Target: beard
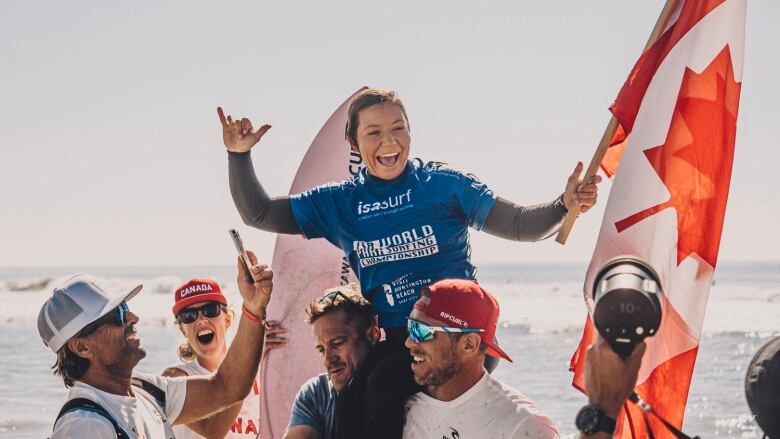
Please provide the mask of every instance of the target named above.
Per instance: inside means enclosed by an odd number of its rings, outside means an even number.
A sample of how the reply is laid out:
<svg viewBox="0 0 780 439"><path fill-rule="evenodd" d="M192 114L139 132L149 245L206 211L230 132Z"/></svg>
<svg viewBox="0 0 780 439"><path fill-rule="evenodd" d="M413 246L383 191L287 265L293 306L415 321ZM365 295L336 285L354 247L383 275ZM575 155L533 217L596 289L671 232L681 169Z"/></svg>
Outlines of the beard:
<svg viewBox="0 0 780 439"><path fill-rule="evenodd" d="M114 339L114 343L106 347L102 353L102 362L108 370L123 376L128 371L132 372L134 368L140 361L146 357L147 353L145 349L141 344L140 339L131 340L127 340L127 336L134 332L133 328L127 327L123 333L122 339Z"/></svg>
<svg viewBox="0 0 780 439"><path fill-rule="evenodd" d="M435 365L431 364L428 371L421 377L414 377L416 383L425 386L439 386L445 383L454 376L461 371L461 366L457 356L456 348L453 343L450 348Z"/></svg>

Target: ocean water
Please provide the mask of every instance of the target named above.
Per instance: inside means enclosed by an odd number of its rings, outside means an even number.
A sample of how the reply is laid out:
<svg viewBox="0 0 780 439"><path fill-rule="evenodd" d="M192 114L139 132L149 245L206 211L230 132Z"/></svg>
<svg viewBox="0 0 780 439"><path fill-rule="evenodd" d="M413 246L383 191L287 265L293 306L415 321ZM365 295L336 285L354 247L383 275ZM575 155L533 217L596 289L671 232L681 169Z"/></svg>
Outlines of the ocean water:
<svg viewBox="0 0 780 439"><path fill-rule="evenodd" d="M81 267L75 268L46 268L0 269L0 372L0 438L42 438L50 434L54 417L65 400L67 392L59 379L50 373L55 356L41 342L35 327L38 310L52 289L73 272L87 272L98 276L106 289L121 288L144 282L144 291L131 302L132 309L140 315L139 334L149 355L137 366L139 371L157 373L176 360L175 348L181 340L170 315L173 288L190 277L211 277L219 280L232 303L238 303L238 293L234 285L235 273L232 267ZM586 266L574 264L548 264L544 265L482 265L478 275L481 283L498 298L502 308L501 327L498 334L501 345L516 360L512 364L503 362L493 374L501 380L515 387L535 401L556 421L564 437L575 437L574 414L586 401L583 395L571 387L571 374L568 370L569 359L578 345L585 317L581 288ZM685 433L704 437L759 438L761 434L752 419L744 397L744 379L747 366L755 350L771 337L780 333L780 263L758 263L722 264L718 268L710 299L684 423Z"/></svg>

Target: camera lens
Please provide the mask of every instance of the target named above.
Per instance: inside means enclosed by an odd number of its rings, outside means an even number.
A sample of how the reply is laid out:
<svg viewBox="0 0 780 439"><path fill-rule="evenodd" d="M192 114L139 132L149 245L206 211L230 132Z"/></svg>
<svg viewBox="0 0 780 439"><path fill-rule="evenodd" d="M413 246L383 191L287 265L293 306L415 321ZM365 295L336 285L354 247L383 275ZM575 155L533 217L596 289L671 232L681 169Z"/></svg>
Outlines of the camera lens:
<svg viewBox="0 0 780 439"><path fill-rule="evenodd" d="M662 315L659 295L661 291L659 278L653 269L645 261L632 257L620 257L607 262L596 276L593 290L595 305L593 316L594 324L601 335L610 345L615 352L623 356L628 356L637 344L647 337L655 334L659 327Z"/></svg>

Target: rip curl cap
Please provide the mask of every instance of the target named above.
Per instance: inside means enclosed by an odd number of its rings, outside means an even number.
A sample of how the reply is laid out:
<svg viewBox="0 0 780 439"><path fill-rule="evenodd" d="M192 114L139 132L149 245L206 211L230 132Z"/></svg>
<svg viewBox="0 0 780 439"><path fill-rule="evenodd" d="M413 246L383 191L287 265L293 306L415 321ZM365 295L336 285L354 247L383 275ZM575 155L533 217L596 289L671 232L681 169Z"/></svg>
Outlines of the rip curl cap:
<svg viewBox="0 0 780 439"><path fill-rule="evenodd" d="M483 329L485 331L479 334L483 342L488 345L487 354L494 357L503 358L511 362L512 360L498 345L494 340L499 314L499 306L496 299L475 282L470 280L446 279L437 282L427 287L431 293L430 304L422 311L429 317L444 322L447 326L461 328Z"/></svg>

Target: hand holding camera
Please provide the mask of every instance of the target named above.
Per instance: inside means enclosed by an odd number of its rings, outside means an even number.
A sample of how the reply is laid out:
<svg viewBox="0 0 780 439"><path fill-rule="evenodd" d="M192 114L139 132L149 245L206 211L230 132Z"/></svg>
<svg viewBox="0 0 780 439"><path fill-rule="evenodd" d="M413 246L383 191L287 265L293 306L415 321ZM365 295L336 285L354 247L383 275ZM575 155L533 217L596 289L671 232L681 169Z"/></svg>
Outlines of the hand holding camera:
<svg viewBox="0 0 780 439"><path fill-rule="evenodd" d="M652 414L677 438L690 438L662 417L634 391L646 346L643 339L657 334L662 319L661 298L662 290L659 276L648 263L633 257L620 257L607 262L596 275L593 288L594 303L593 321L600 335L599 340L588 349L585 371L585 388L590 403L577 414L576 425L584 435L610 437L616 428L616 420L622 406L627 398L639 406L645 417Z"/></svg>
<svg viewBox="0 0 780 439"><path fill-rule="evenodd" d="M643 339L655 334L660 326L661 318L660 284L658 276L650 266L641 260L630 257L620 257L607 262L596 276L593 288L594 302L593 321L600 335L599 340L588 349L585 367L585 390L590 402L578 412L576 419L577 428L586 436L594 435L611 436L616 427L616 420L622 406L635 387L646 346Z"/></svg>

